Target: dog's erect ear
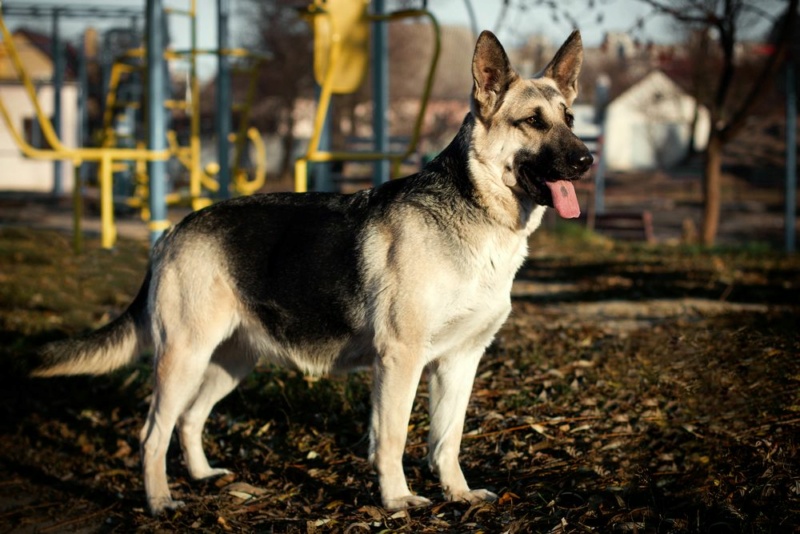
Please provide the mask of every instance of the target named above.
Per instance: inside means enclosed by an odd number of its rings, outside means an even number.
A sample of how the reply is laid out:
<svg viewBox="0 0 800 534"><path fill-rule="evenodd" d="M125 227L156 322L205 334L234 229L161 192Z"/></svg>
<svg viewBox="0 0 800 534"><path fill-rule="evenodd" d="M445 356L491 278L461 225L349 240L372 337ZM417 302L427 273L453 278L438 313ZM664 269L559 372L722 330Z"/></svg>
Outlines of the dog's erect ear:
<svg viewBox="0 0 800 534"><path fill-rule="evenodd" d="M509 86L519 75L511 68L507 54L494 34L488 31L483 31L479 36L474 53L472 66L474 82L473 93L473 111L480 119L485 120L491 117L498 107L506 90Z"/></svg>
<svg viewBox="0 0 800 534"><path fill-rule="evenodd" d="M583 59L583 49L581 36L579 31L575 29L558 51L542 73L543 76L553 79L570 106L578 94L578 84L577 82Z"/></svg>

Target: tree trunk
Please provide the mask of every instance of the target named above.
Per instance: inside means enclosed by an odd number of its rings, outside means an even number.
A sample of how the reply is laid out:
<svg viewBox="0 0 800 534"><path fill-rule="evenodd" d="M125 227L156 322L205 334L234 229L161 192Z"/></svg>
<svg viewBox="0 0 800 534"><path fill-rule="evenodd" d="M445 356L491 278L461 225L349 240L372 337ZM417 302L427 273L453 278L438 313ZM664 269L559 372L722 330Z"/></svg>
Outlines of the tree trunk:
<svg viewBox="0 0 800 534"><path fill-rule="evenodd" d="M712 127L709 137L708 145L706 149L703 179L703 206L702 243L706 246L713 246L718 231L721 209L721 163L723 143L718 131Z"/></svg>
<svg viewBox="0 0 800 534"><path fill-rule="evenodd" d="M696 142L696 131L699 118L699 99L696 98L694 104L693 116L689 126L689 138L686 152L681 161L683 165L688 165L697 153L695 148Z"/></svg>

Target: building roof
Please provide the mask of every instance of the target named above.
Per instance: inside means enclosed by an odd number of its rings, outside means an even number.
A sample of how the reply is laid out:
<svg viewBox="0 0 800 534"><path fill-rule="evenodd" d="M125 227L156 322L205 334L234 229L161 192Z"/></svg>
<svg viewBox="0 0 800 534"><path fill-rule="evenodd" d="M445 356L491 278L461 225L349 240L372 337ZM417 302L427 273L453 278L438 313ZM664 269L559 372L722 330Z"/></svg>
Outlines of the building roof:
<svg viewBox="0 0 800 534"><path fill-rule="evenodd" d="M29 75L33 80L48 81L53 78L53 63L52 56L53 42L51 38L43 34L24 28L20 28L12 34L14 44ZM18 80L19 78L8 55L5 43L0 42L0 80ZM75 78L77 62L77 52L73 46L65 44L66 65L65 72L65 79Z"/></svg>

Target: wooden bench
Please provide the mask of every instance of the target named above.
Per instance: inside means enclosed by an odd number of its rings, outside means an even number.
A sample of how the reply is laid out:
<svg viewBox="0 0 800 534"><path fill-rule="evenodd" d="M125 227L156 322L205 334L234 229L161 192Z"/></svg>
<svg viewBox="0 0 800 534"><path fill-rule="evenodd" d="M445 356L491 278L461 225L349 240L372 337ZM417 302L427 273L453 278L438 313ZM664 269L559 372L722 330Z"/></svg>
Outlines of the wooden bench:
<svg viewBox="0 0 800 534"><path fill-rule="evenodd" d="M587 228L620 240L655 242L655 238L653 230L652 213L646 210L633 212L612 212L596 213L595 206L595 200L596 188L593 180L582 180L575 183L576 190L580 196L585 197L585 204L586 208L583 212L582 218L585 222Z"/></svg>
<svg viewBox="0 0 800 534"><path fill-rule="evenodd" d="M653 230L652 215L649 211L645 210L640 212L598 213L594 214L594 230L601 234L605 234L617 239L624 240L645 241L649 243L655 243L655 238Z"/></svg>

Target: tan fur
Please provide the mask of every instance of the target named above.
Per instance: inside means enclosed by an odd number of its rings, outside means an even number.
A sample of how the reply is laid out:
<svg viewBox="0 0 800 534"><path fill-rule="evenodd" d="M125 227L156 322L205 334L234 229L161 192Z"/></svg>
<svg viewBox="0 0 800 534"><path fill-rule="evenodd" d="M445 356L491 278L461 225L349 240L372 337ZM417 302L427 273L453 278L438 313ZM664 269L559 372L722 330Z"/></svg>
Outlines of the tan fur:
<svg viewBox="0 0 800 534"><path fill-rule="evenodd" d="M475 187L471 197L453 203L465 213L424 205L441 199L432 195L406 203L400 194L370 214L358 232L357 252L358 294L350 295L343 320L348 333L323 339L281 336L249 299L268 298L267 292L248 294L242 273L235 270L247 261L228 257L225 240L239 237L214 227L215 207L196 213L164 237L154 249L149 277L129 310L104 330L83 341L53 345L44 351L48 363L38 371L38 376L106 372L130 362L139 348L152 342L155 354L154 393L141 437L144 481L149 507L154 514L183 505L170 496L166 470L166 455L173 429L177 428L187 469L194 479L228 473L224 468L211 468L202 448L202 428L214 404L237 386L261 358L314 376L370 368L374 375L369 457L377 472L383 506L392 510L427 504L429 499L410 493L402 463L410 414L418 384L424 372L429 376L430 400L429 466L440 478L445 499L473 503L497 498L491 491L469 487L460 467L458 458L469 395L480 358L511 310L510 293L514 276L526 257L528 236L539 226L546 208L531 201L514 167L517 153L540 151L547 135L513 125L536 111L549 121L553 135L572 136L563 119L575 95L581 50L579 36L573 34L548 68L554 79L525 80L510 69L504 50L488 31L479 39L473 64L474 88L472 106L474 117L465 168L458 176ZM273 251L275 227L272 219L249 244ZM230 202L221 211L243 205Z"/></svg>

